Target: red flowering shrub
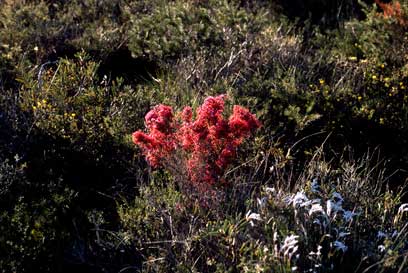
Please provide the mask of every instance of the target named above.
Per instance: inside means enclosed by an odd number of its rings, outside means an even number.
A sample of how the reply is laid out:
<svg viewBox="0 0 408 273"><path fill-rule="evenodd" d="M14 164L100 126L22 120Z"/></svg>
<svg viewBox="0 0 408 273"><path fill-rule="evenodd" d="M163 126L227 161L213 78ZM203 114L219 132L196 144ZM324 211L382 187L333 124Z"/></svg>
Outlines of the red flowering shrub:
<svg viewBox="0 0 408 273"><path fill-rule="evenodd" d="M401 4L397 1L389 3L383 3L383 2L379 0L375 0L376 3L380 6L383 11L383 14L384 18L395 18L398 22L400 25L404 26L408 25L404 14L401 8Z"/></svg>
<svg viewBox="0 0 408 273"><path fill-rule="evenodd" d="M188 186L192 186L200 192L209 190L222 184L221 177L225 169L235 157L238 146L258 128L260 127L260 123L254 115L250 113L247 109L237 105L233 106L233 112L228 120L223 116L225 95L214 97L207 97L202 106L197 109L194 121L192 107L186 107L179 113L174 114L171 107L163 105L156 106L146 115L145 120L148 133L137 131L133 134L133 140L142 150L151 166L156 167L161 166L166 167L182 176L187 182Z"/></svg>

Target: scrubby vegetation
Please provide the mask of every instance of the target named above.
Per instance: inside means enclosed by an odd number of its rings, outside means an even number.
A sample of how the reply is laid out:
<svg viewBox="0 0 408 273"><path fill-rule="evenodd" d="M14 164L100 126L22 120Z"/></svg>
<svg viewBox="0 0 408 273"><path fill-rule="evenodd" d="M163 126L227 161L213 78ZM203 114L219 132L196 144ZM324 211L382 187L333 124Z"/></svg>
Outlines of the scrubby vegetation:
<svg viewBox="0 0 408 273"><path fill-rule="evenodd" d="M291 1L234 0L180 1L84 0L78 1L0 0L0 272L393 272L408 272L408 207L405 187L408 180L408 4L404 1Z"/></svg>

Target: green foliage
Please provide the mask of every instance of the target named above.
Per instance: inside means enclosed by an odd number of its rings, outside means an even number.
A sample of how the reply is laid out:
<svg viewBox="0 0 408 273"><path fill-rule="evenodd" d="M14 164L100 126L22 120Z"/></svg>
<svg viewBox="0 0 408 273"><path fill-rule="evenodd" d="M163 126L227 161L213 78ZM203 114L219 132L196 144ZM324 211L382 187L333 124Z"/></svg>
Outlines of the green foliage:
<svg viewBox="0 0 408 273"><path fill-rule="evenodd" d="M0 228L1 232L0 241L0 265L2 272L25 272L30 271L30 266L47 273L55 267L54 263L61 260L62 243L68 238L68 230L63 225L63 219L69 209L74 198L74 192L68 188L64 187L60 181L51 181L46 184L33 184L26 178L26 173L27 163L20 163L20 159L17 154L15 158L15 163L11 163L7 160L0 162L0 183L2 190L0 196L0 201L2 208L0 216L1 220Z"/></svg>
<svg viewBox="0 0 408 273"><path fill-rule="evenodd" d="M144 114L154 101L155 91L148 87L142 85L135 90L131 87L124 85L123 80L118 79L109 84L106 76L100 80L97 74L98 64L90 59L88 55L80 52L73 60L61 59L57 62L43 67L38 74L40 79L37 83L37 74L29 71L20 81L23 83L20 92L20 110L32 114L32 125L54 138L60 138L68 141L78 149L97 155L101 150L103 145L107 142L118 145L128 145L130 139L125 137L135 128L139 127Z"/></svg>
<svg viewBox="0 0 408 273"><path fill-rule="evenodd" d="M274 48L274 52L267 54L267 48L262 49L268 58L254 73L249 73L241 83L235 86L232 92L239 103L248 104L258 110L258 114L268 131L282 135L289 147L299 139L317 132L333 132L333 144L329 139L329 146L338 151L343 149L343 145L337 146L337 135L350 145L363 142L373 145L382 145L387 155L395 157L397 162L406 152L399 153L399 147L406 146L407 124L407 109L406 87L407 83L406 66L406 35L405 26L390 18L385 18L370 8L367 8L365 20L351 19L338 29L324 31L318 30L301 35L296 32L289 32L283 40L276 32L269 41L269 48ZM384 145L386 130L392 133L396 146ZM312 145L317 145L324 139L314 138L317 142L305 144L305 151Z"/></svg>
<svg viewBox="0 0 408 273"><path fill-rule="evenodd" d="M1 245L2 258L0 262L3 272L13 271L22 272L26 271L32 266L45 272L54 269L53 263L62 259L58 256L63 247L60 244L69 236L65 228L61 227L63 210L68 208L72 194L68 191L65 192L56 193L52 196L44 196L39 200L26 202L22 197L18 199L14 207L11 211L1 213L2 221L1 230L2 232ZM51 264L44 264L45 261Z"/></svg>
<svg viewBox="0 0 408 273"><path fill-rule="evenodd" d="M37 47L41 44L47 45L55 36L57 31L56 25L52 24L52 20L48 13L48 8L45 2L40 1L37 3L26 3L22 1L5 1L5 2L1 9L0 16L1 27L0 34L2 38L2 57L8 60L13 61L15 65L21 58L23 51L31 57L36 56L38 50L41 50Z"/></svg>
<svg viewBox="0 0 408 273"><path fill-rule="evenodd" d="M132 27L130 31L130 39L129 46L134 57L147 57L151 59L158 60L174 59L184 55L191 55L202 50L207 50L213 53L220 54L216 51L227 49L236 46L245 41L245 36L257 31L265 21L265 17L255 15L247 12L234 3L228 3L225 1L211 1L208 3L202 3L190 1L176 1L168 3L163 2L150 14L138 14L132 17Z"/></svg>

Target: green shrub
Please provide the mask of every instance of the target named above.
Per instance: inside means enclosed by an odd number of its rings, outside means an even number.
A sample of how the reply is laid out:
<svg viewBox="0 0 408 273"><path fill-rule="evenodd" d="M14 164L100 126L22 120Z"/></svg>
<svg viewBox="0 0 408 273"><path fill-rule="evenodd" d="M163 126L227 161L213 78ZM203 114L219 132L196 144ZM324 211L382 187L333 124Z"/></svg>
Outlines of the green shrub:
<svg viewBox="0 0 408 273"><path fill-rule="evenodd" d="M120 259L120 254L103 252L110 244L90 241L84 247L81 237L93 239L96 233L88 229L93 228L85 216L88 212L106 204L105 195L118 195L134 181L128 177L140 176L142 182L144 178L143 162L135 155L130 133L142 125L144 115L154 101L154 86L139 86L136 91L119 79L108 85L107 78L100 80L97 75L98 64L90 59L86 54L80 53L73 59L61 59L57 62L43 67L42 71L34 70L26 71L20 79L21 86L18 95L5 91L0 94L2 109L0 121L3 138L0 142L1 158L8 158L8 163L15 156L24 162L24 179L14 178L10 179L2 172L17 173L20 162L17 166L2 165L0 178L5 192L1 202L8 205L1 211L4 221L1 226L4 232L3 252L9 247L14 247L1 262L5 272L11 270L31 272L31 268L40 269L46 272L61 271L67 260L79 260L85 265L92 264L94 259L109 260ZM108 219L114 219L112 210L104 209ZM38 217L42 228L37 230L35 224ZM82 257L82 251L87 251L86 259ZM116 220L109 220L109 224L113 225ZM107 268L117 268L112 265L106 265ZM13 246L6 245L8 239ZM75 203L71 202L75 194ZM15 224L11 223L15 217Z"/></svg>
<svg viewBox="0 0 408 273"><path fill-rule="evenodd" d="M106 141L126 146L129 142L129 134L140 125L143 116L154 101L155 93L153 87L141 86L135 90L129 86L124 85L121 78L109 84L107 78L99 79L97 74L98 64L90 59L86 54L80 53L73 60L61 59L54 64L46 66L38 73L41 81L37 82L37 73L28 73L21 79L22 85L19 98L21 110L31 114L33 125L51 137L64 139L75 145L77 149L84 150L96 155Z"/></svg>
<svg viewBox="0 0 408 273"><path fill-rule="evenodd" d="M176 1L167 4L163 3L155 8L151 14L141 14L131 17L132 21L132 27L130 30L130 37L129 46L134 57L147 57L151 59L158 60L174 59L184 55L190 55L203 49L209 50L213 53L234 47L245 41L245 36L250 35L258 30L265 21L260 20L261 16L257 16L244 10L233 3L214 1L207 3L200 3Z"/></svg>
<svg viewBox="0 0 408 273"><path fill-rule="evenodd" d="M74 198L74 192L68 188L64 187L60 181L51 181L44 184L40 184L32 183L26 176L27 163L20 162L20 158L16 155L14 164L7 160L0 162L0 183L2 190L0 196L0 203L2 207L0 213L1 221L0 228L1 232L0 241L0 266L2 272L32 272L32 268L46 272L51 272L55 266L55 262L62 262L63 243L68 236L68 230L64 225L63 219L69 209Z"/></svg>
<svg viewBox="0 0 408 273"><path fill-rule="evenodd" d="M61 1L53 2L39 1L18 1L6 1L0 8L0 35L2 39L0 47L0 63L7 65L0 70L2 77L10 77L9 81L14 81L16 77L21 77L27 68L33 68L49 61L54 61L60 57L71 57L83 49L100 60L104 60L113 52L126 47L125 40L125 34L129 19L125 14L119 1L72 1L65 3ZM3 76L6 71L10 73Z"/></svg>
<svg viewBox="0 0 408 273"><path fill-rule="evenodd" d="M397 165L406 160L405 152L398 152L402 146L406 146L407 108L406 88L407 82L406 71L406 51L404 26L394 20L383 17L371 9L367 9L366 19L360 21L353 19L345 23L344 27L330 31L315 30L313 34L301 35L296 29L280 39L279 32L272 32L266 41L263 35L267 35L266 28L258 38L265 45L269 42L268 47L260 47L265 57L256 70L245 74L246 68L241 68L241 75L245 75L239 83L231 88L231 92L239 104L247 105L256 110L266 129L274 137L281 137L288 147L307 136L322 132L321 136L304 141L300 144L305 152L312 147L319 145L327 134L332 133L332 140L328 140L332 149L339 151L343 149L343 145L336 145L339 138L351 145L364 142L372 146L380 145L387 156L393 156ZM393 145L384 140L390 132L397 145Z"/></svg>

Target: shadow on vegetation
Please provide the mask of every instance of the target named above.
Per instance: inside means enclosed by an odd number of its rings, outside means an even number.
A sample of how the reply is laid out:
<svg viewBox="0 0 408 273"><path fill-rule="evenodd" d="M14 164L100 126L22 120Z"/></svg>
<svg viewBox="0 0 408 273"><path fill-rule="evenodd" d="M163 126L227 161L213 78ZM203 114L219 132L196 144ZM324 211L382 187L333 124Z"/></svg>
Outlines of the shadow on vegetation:
<svg viewBox="0 0 408 273"><path fill-rule="evenodd" d="M123 78L126 83L133 84L148 82L152 80L152 77L157 77L157 73L159 69L158 65L154 62L143 58L133 58L130 51L127 49L120 49L111 53L105 58L102 61L97 72L101 80L105 75L110 79Z"/></svg>

